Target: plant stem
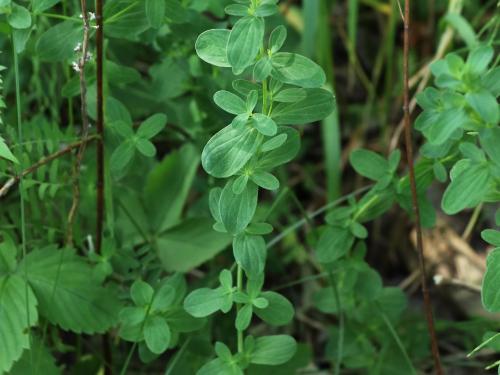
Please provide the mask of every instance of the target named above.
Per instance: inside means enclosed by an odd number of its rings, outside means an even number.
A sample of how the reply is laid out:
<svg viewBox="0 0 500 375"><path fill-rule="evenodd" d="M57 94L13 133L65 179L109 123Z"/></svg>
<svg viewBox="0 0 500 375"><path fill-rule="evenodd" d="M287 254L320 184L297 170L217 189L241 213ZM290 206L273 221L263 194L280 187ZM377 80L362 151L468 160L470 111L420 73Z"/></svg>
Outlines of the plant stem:
<svg viewBox="0 0 500 375"><path fill-rule="evenodd" d="M335 363L334 375L340 375L342 358L343 354L344 336L345 327L344 316L342 309L341 299L340 298L336 281L332 271L328 271L329 279L334 295L335 303L337 308L339 323L338 321L339 328L337 346L337 357Z"/></svg>
<svg viewBox="0 0 500 375"><path fill-rule="evenodd" d="M99 254L101 250L105 204L104 199L104 114L103 83L103 8L103 0L96 0L96 21L97 25L96 40L97 58L96 62L97 88L97 121L96 126L99 137L97 145L97 182L96 223L96 250Z"/></svg>
<svg viewBox="0 0 500 375"><path fill-rule="evenodd" d="M434 367L436 374L441 375L443 374L440 357L437 338L434 325L434 321L431 302L426 277L422 230L420 218L420 213L415 176L414 159L412 144L412 130L410 114L409 66L410 34L410 0L405 0L404 19L404 40L403 63L404 99L404 115L405 141L408 165L413 208L417 237L417 247L419 258L419 263L421 274L421 282L425 311L431 343L432 354L434 361Z"/></svg>
<svg viewBox="0 0 500 375"><path fill-rule="evenodd" d="M239 264L237 267L237 290L240 292L244 291L243 290L242 283L243 285L243 272L242 268ZM243 353L244 349L243 340L243 331L237 330L237 345L238 353ZM240 304L237 304L237 312L240 310L241 306Z"/></svg>
<svg viewBox="0 0 500 375"><path fill-rule="evenodd" d="M476 206L470 219L462 235L462 238L466 241L468 241L476 224L480 214L483 207L483 203L481 203L477 206Z"/></svg>

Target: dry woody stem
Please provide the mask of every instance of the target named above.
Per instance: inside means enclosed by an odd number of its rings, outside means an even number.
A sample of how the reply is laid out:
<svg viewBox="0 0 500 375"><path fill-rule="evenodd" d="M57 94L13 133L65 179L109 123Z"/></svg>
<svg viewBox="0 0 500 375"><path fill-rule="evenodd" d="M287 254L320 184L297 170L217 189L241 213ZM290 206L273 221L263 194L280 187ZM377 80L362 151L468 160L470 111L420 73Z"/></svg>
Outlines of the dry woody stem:
<svg viewBox="0 0 500 375"><path fill-rule="evenodd" d="M440 357L437 338L434 325L434 321L431 302L426 277L422 229L420 219L420 214L415 177L412 142L412 128L410 114L409 62L410 19L410 0L405 0L404 17L404 45L403 68L404 92L404 121L406 150L409 172L412 201L417 237L417 248L419 259L419 265L421 277L421 284L424 301L424 307L429 333L431 340L431 346L434 363L434 370L437 375L443 375Z"/></svg>

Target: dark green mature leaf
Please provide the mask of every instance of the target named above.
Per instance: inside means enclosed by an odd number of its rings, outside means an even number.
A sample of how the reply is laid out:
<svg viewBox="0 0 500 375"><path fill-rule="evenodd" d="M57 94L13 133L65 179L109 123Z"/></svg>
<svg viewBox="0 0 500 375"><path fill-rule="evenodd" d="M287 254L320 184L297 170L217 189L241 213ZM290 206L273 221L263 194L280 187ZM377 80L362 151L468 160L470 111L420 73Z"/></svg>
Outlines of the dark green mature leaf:
<svg viewBox="0 0 500 375"><path fill-rule="evenodd" d="M11 272L15 271L17 263L16 260L17 251L16 246L13 240L6 235L2 242L0 242L0 275L7 274Z"/></svg>
<svg viewBox="0 0 500 375"><path fill-rule="evenodd" d="M242 129L236 129L231 126L227 126L213 136L206 145L202 153L202 164L206 172L215 177L222 178L230 177L239 171L253 155L257 149L263 137L257 130L247 125Z"/></svg>
<svg viewBox="0 0 500 375"><path fill-rule="evenodd" d="M51 248L30 252L19 268L23 269L25 261L29 270L28 281L34 292L39 302L39 312L51 322L66 330L70 330L77 333L100 333L106 331L117 323L121 303L115 294L99 285L98 281L94 279L92 269L83 258L77 256L73 250Z"/></svg>
<svg viewBox="0 0 500 375"><path fill-rule="evenodd" d="M293 337L285 335L275 335L273 336L268 336L260 337L255 340L255 346L251 356L250 362L254 364L271 365L277 365L285 363L292 358L295 353L297 346L295 339Z"/></svg>
<svg viewBox="0 0 500 375"><path fill-rule="evenodd" d="M263 237L259 236L249 235L243 233L234 237L233 244L233 251L234 257L238 265L240 265L247 274L250 279L261 274L264 270L267 253L266 244Z"/></svg>
<svg viewBox="0 0 500 375"><path fill-rule="evenodd" d="M39 13L45 11L45 10L50 8L59 3L62 0L32 0L33 12L35 13Z"/></svg>
<svg viewBox="0 0 500 375"><path fill-rule="evenodd" d="M258 195L258 187L253 183L248 183L241 194L234 194L232 187L233 182L228 182L222 191L219 204L221 219L222 223L227 231L232 234L237 234L242 232L248 225L252 219L256 210Z"/></svg>
<svg viewBox="0 0 500 375"><path fill-rule="evenodd" d="M349 229L338 227L328 227L322 234L319 240L316 251L318 261L321 263L331 263L347 254L354 242L354 238Z"/></svg>
<svg viewBox="0 0 500 375"><path fill-rule="evenodd" d="M306 98L298 103L279 103L273 110L271 116L277 124L299 125L313 122L321 120L328 116L334 109L335 102L332 93L323 89L316 88L314 89L306 89Z"/></svg>
<svg viewBox="0 0 500 375"><path fill-rule="evenodd" d="M10 371L8 375L25 375L30 374L57 375L61 374L61 370L56 367L55 360L49 351L47 347L45 347L41 341L35 337L32 337L32 347L24 351L20 360L16 362Z"/></svg>
<svg viewBox="0 0 500 375"><path fill-rule="evenodd" d="M210 64L221 67L232 67L227 58L226 48L228 43L230 32L229 30L221 29L211 29L213 30L208 30L199 35L195 45L196 52L201 59Z"/></svg>
<svg viewBox="0 0 500 375"><path fill-rule="evenodd" d="M164 267L167 271L186 272L202 264L213 257L228 246L231 241L230 236L216 232L212 229L212 220L205 218L191 218L161 234L157 239L158 249L158 255Z"/></svg>
<svg viewBox="0 0 500 375"><path fill-rule="evenodd" d="M254 310L255 314L261 319L267 323L273 326L279 326L288 324L293 318L294 314L294 308L290 301L280 294L272 291L268 291L260 294L260 298L261 297L265 298L268 302L268 306L262 309L256 308Z"/></svg>
<svg viewBox="0 0 500 375"><path fill-rule="evenodd" d="M228 61L233 68L234 73L238 74L242 73L244 69L253 63L262 45L264 33L264 23L263 19L257 17L249 16L237 21L230 34L227 46L227 55Z"/></svg>
<svg viewBox="0 0 500 375"><path fill-rule="evenodd" d="M30 327L35 325L38 320L37 305L37 301L31 289L20 276L14 275L0 277L0 374L9 371L14 362L20 358L24 349L26 349L30 346L28 331Z"/></svg>
<svg viewBox="0 0 500 375"><path fill-rule="evenodd" d="M113 152L110 159L110 168L113 173L117 175L121 175L127 166L128 166L135 154L135 147L134 143L130 140L126 140L118 146Z"/></svg>
<svg viewBox="0 0 500 375"><path fill-rule="evenodd" d="M498 286L500 283L500 248L497 248L488 255L487 262L487 270L483 280L482 289L482 301L484 306L488 311L493 312L500 312L500 289Z"/></svg>
<svg viewBox="0 0 500 375"><path fill-rule="evenodd" d="M350 155L350 160L351 164L356 171L361 175L370 179L376 181L384 177L388 173L389 169L389 165L386 159L374 152L364 149L358 149L353 151Z"/></svg>
<svg viewBox="0 0 500 375"><path fill-rule="evenodd" d="M320 87L326 82L326 77L322 68L311 60L303 56L292 53L279 52L272 56L272 61L273 69L271 73L272 77L282 82L299 86L306 88L313 88Z"/></svg>
<svg viewBox="0 0 500 375"><path fill-rule="evenodd" d="M65 21L50 28L42 34L36 45L36 50L39 57L42 61L55 62L74 58L75 54L74 49L77 44L83 39L83 28L81 24L70 21Z"/></svg>
<svg viewBox="0 0 500 375"><path fill-rule="evenodd" d="M146 16L151 27L156 28L161 27L164 21L165 17L165 0L145 0L145 8Z"/></svg>
<svg viewBox="0 0 500 375"><path fill-rule="evenodd" d="M450 215L455 214L466 208L470 207L481 202L485 194L489 191L491 178L488 165L483 164L477 165L473 164L465 158L454 166L451 173L451 181L444 194L442 201L442 207L445 212Z"/></svg>

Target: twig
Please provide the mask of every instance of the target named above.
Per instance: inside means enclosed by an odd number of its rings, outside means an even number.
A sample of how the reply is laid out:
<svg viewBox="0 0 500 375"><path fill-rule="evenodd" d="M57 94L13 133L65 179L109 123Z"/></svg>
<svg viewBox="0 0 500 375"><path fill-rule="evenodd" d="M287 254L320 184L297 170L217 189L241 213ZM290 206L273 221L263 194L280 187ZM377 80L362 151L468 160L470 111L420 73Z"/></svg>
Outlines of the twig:
<svg viewBox="0 0 500 375"><path fill-rule="evenodd" d="M85 76L85 66L89 57L88 53L89 35L90 28L89 17L87 10L86 0L81 0L81 8L83 24L83 40L81 46L81 55L78 61L74 67L75 70L79 72L80 80L81 113L82 123L82 139L87 138L89 130L89 124L86 101L86 92L87 92ZM73 198L72 205L68 214L67 223L66 243L71 247L73 244L73 226L80 199L80 170L86 146L86 142L82 142L78 149L73 170Z"/></svg>
<svg viewBox="0 0 500 375"><path fill-rule="evenodd" d="M404 50L403 57L404 105L404 122L406 150L408 162L410 183L413 209L417 234L417 246L419 257L419 263L421 274L421 284L424 301L424 305L430 338L431 338L431 346L434 363L435 373L439 375L443 374L440 357L437 338L434 325L434 321L431 302L426 277L422 229L420 219L420 212L418 202L413 155L412 136L412 129L410 115L409 62L410 38L410 0L405 0L404 19Z"/></svg>
<svg viewBox="0 0 500 375"><path fill-rule="evenodd" d="M435 285L439 286L440 285L449 285L461 287L477 293L481 293L481 286L465 282L465 281L455 278L448 278L442 275L438 274L436 274L433 278Z"/></svg>
<svg viewBox="0 0 500 375"><path fill-rule="evenodd" d="M32 173L42 166L49 163L54 160L80 147L82 143L88 143L98 138L94 134L94 136L90 136L77 142L73 143L58 151L41 159L37 162L24 170L16 176L9 179L0 189L0 198L4 196L9 192L10 188L20 181L24 177Z"/></svg>

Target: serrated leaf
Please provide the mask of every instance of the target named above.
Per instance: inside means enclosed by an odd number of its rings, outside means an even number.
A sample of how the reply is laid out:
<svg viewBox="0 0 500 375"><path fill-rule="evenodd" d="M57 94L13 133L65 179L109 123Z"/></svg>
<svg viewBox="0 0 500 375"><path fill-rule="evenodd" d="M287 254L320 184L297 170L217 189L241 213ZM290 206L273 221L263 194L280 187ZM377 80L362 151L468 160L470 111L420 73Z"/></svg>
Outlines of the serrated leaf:
<svg viewBox="0 0 500 375"><path fill-rule="evenodd" d="M232 67L228 60L226 50L230 34L230 30L220 29L213 29L211 30L207 30L198 36L195 46L196 52L201 59L210 64L221 67Z"/></svg>
<svg viewBox="0 0 500 375"><path fill-rule="evenodd" d="M314 88L321 87L326 81L326 77L322 68L311 60L301 55L283 52L279 52L271 56L273 68L271 74L272 77L282 82L307 88Z"/></svg>
<svg viewBox="0 0 500 375"><path fill-rule="evenodd" d="M233 68L234 73L238 74L242 73L244 69L253 63L262 45L264 33L264 21L260 18L249 16L238 20L231 31L227 45L227 57L230 64Z"/></svg>

